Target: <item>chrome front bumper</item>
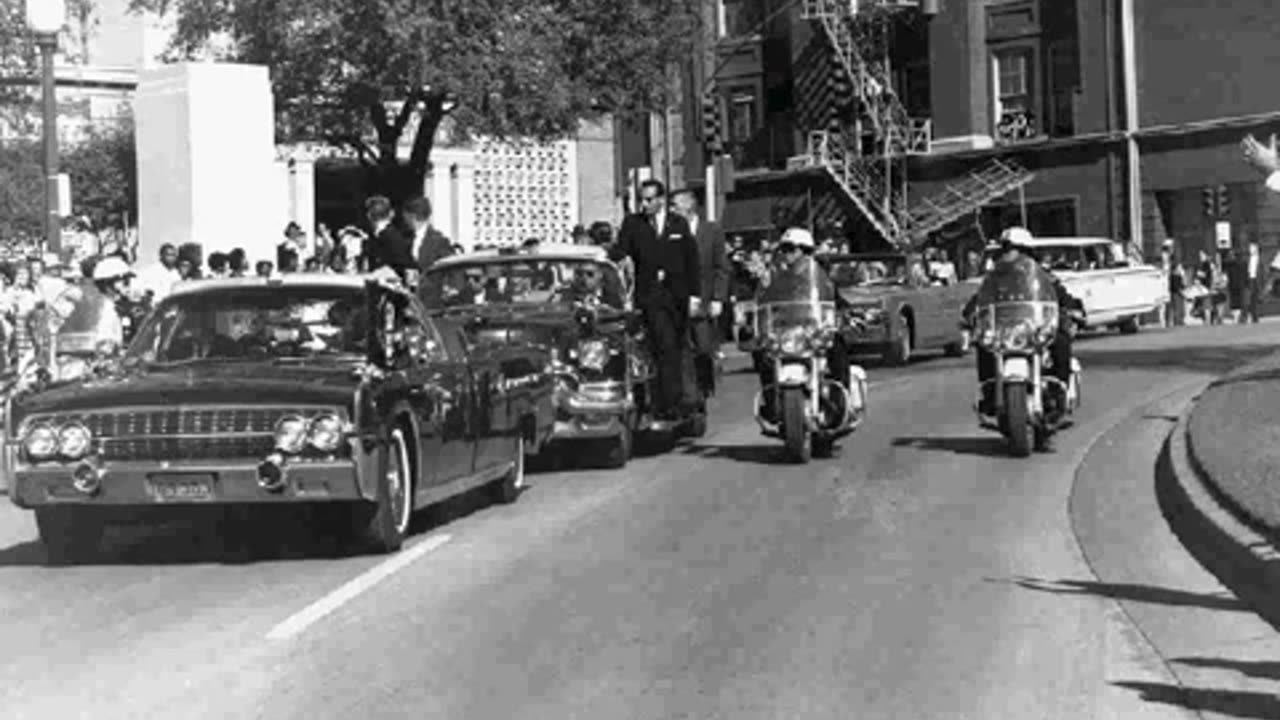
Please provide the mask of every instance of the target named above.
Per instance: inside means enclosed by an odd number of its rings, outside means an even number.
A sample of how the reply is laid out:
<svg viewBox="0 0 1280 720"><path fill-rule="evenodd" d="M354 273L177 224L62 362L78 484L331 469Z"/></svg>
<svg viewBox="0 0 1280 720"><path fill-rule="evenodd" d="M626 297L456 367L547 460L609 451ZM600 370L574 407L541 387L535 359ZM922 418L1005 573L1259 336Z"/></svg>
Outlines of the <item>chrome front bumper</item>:
<svg viewBox="0 0 1280 720"><path fill-rule="evenodd" d="M10 499L17 506L26 509L53 505L133 506L188 506L218 504L272 504L323 501L354 501L368 499L367 493L362 491L357 461L349 460L298 461L285 463L282 488L275 491L264 489L259 482L259 461L247 460L224 463L170 463L166 468L156 463L112 463L98 468L96 489L90 492L78 488L74 475L78 463L61 463L22 467L11 473ZM182 492L166 492L164 488L187 488Z"/></svg>
<svg viewBox="0 0 1280 720"><path fill-rule="evenodd" d="M610 383L597 386L585 386L580 390L561 389L556 396L556 417L551 436L552 441L610 438L619 435L629 426L636 410L634 401L622 390L622 383Z"/></svg>

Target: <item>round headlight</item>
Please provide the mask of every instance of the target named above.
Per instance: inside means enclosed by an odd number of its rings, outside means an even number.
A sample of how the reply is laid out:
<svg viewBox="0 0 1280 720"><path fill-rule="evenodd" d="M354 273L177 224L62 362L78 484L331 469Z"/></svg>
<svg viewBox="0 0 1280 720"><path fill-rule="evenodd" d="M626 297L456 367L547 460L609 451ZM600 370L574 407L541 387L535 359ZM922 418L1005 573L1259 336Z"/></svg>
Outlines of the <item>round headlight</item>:
<svg viewBox="0 0 1280 720"><path fill-rule="evenodd" d="M609 348L603 340L587 340L579 343L577 350L578 360L581 366L591 370L599 371L604 369L609 357Z"/></svg>
<svg viewBox="0 0 1280 720"><path fill-rule="evenodd" d="M64 425L58 430L58 449L61 455L70 459L79 459L88 454L91 448L91 433L86 426L78 422L72 422Z"/></svg>
<svg viewBox="0 0 1280 720"><path fill-rule="evenodd" d="M808 345L808 336L804 328L792 328L782 333L778 339L778 349L784 354L802 354L806 352Z"/></svg>
<svg viewBox="0 0 1280 720"><path fill-rule="evenodd" d="M1024 350L1030 346L1034 332L1034 328L1030 325L1025 323L1021 323L1008 329L1004 343L1008 349L1016 351Z"/></svg>
<svg viewBox="0 0 1280 720"><path fill-rule="evenodd" d="M309 443L318 450L325 452L331 452L337 449L341 442L343 434L341 421L337 416L331 413L327 413L315 417L311 422L308 437Z"/></svg>
<svg viewBox="0 0 1280 720"><path fill-rule="evenodd" d="M39 460L52 458L58 453L59 445L58 435L50 425L41 424L33 426L29 429L24 439L24 447L27 454L31 459Z"/></svg>
<svg viewBox="0 0 1280 720"><path fill-rule="evenodd" d="M295 454L301 451L307 439L308 423L304 418L294 415L281 418L278 422L275 429L275 447L283 452Z"/></svg>

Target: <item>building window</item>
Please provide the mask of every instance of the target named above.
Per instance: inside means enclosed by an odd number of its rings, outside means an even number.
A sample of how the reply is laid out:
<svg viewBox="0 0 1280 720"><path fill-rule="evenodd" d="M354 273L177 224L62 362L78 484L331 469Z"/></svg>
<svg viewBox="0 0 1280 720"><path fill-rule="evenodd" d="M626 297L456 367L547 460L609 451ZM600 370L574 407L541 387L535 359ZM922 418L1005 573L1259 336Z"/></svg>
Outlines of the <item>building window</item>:
<svg viewBox="0 0 1280 720"><path fill-rule="evenodd" d="M765 8L766 0L721 0L720 4L721 16L720 38L737 38L755 36L763 33L762 23L765 18Z"/></svg>
<svg viewBox="0 0 1280 720"><path fill-rule="evenodd" d="M1035 112L1034 93L1035 64L1032 49L1023 47L1015 49L1003 50L993 53L994 83L996 88L995 111L997 139L1002 142L1015 142L1035 138L1041 134Z"/></svg>
<svg viewBox="0 0 1280 720"><path fill-rule="evenodd" d="M737 143L744 143L750 141L758 128L757 108L758 100L754 90L743 89L732 91L729 97L729 127L730 141Z"/></svg>

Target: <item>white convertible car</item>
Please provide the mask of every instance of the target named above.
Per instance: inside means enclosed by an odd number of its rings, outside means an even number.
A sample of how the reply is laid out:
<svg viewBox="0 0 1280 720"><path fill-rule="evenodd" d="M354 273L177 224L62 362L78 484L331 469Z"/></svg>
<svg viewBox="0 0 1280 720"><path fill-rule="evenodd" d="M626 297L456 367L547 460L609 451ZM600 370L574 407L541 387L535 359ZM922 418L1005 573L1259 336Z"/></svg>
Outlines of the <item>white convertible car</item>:
<svg viewBox="0 0 1280 720"><path fill-rule="evenodd" d="M1062 237L1037 237L1030 247L1042 262L1046 262L1071 293L1084 303L1086 315L1086 326L1091 329L1114 327L1126 333L1136 333L1141 328L1141 317L1153 312L1162 312L1169 299L1168 283L1163 271L1142 261L1140 257L1127 255L1122 244L1106 238Z"/></svg>

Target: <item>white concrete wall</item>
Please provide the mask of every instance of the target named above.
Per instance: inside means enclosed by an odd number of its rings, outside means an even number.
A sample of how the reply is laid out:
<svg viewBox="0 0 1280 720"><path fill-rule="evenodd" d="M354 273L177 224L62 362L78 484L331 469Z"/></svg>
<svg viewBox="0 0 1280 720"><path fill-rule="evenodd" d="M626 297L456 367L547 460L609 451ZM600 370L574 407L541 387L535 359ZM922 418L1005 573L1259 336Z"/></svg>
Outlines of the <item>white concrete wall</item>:
<svg viewBox="0 0 1280 720"><path fill-rule="evenodd" d="M275 247L290 216L289 194L275 157L273 103L266 67L217 63L187 63L144 70L135 100L139 181L139 259L145 264L154 260L160 244L200 243L205 255L242 246L252 260L274 259Z"/></svg>

